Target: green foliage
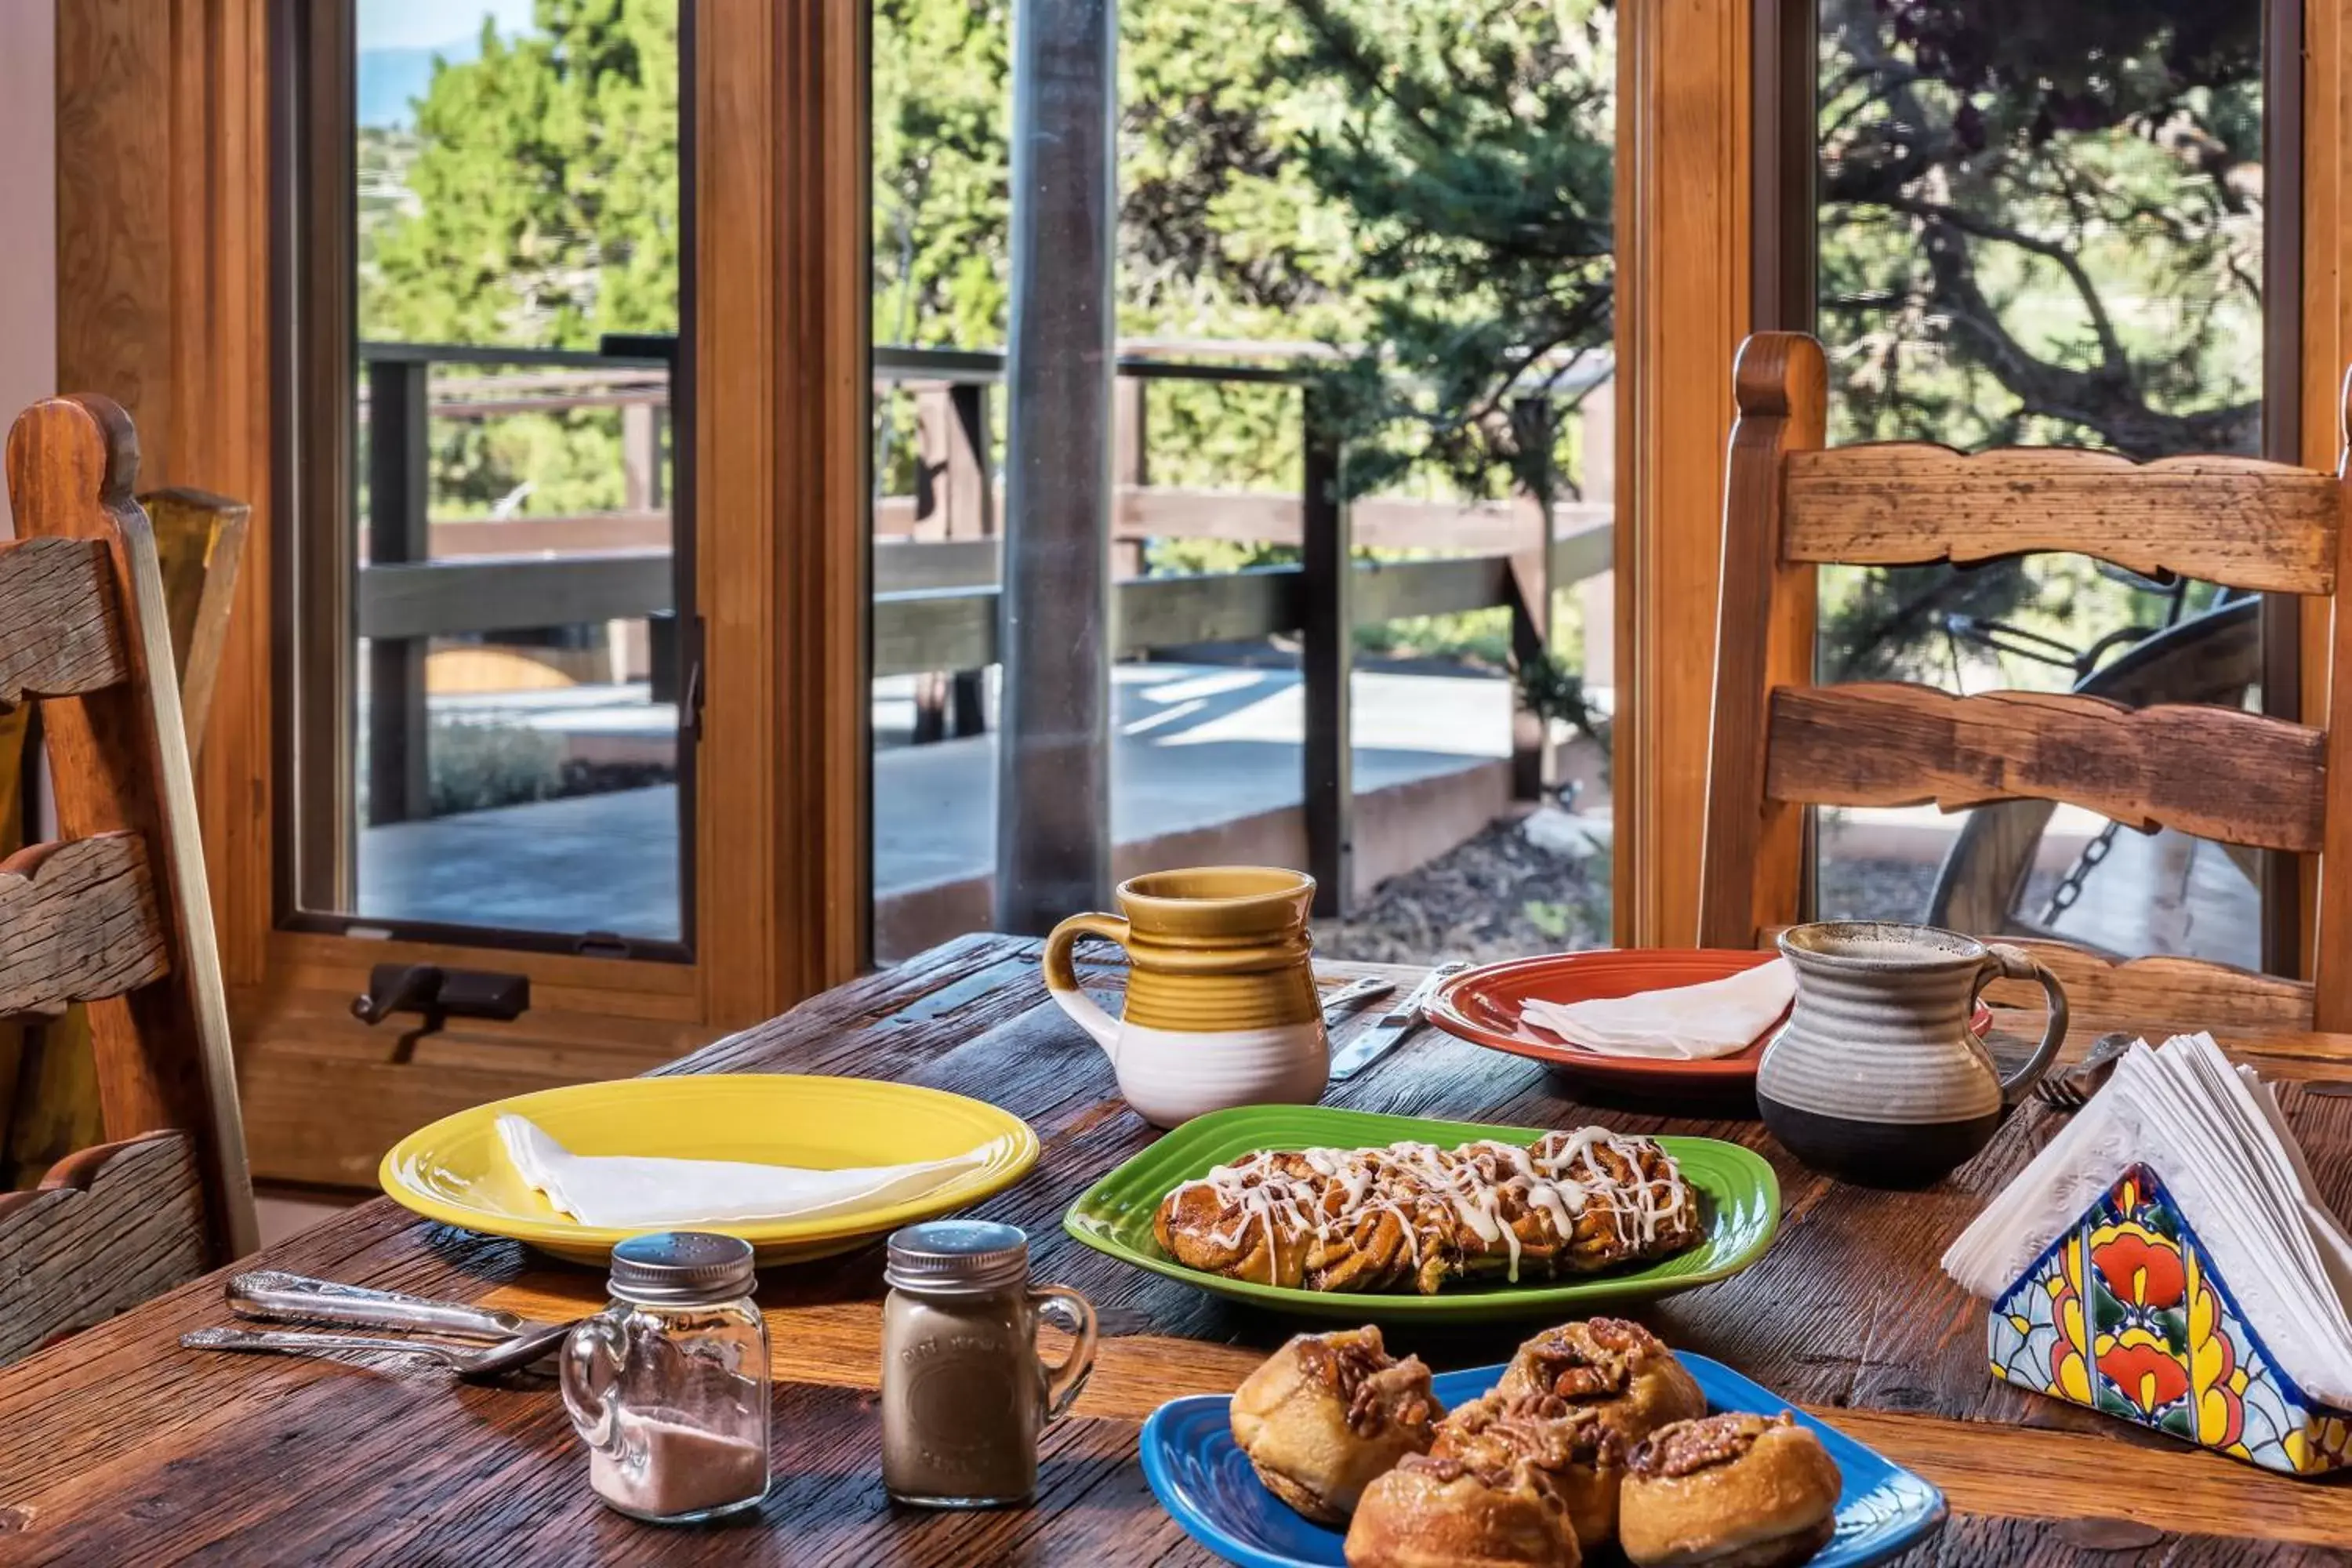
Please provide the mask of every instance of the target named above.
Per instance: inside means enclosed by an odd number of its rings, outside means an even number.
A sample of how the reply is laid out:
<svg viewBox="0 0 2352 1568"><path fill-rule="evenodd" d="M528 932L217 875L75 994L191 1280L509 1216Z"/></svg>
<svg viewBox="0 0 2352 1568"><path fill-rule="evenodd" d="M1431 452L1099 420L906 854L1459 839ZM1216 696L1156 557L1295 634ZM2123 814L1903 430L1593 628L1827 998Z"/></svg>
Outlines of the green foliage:
<svg viewBox="0 0 2352 1568"><path fill-rule="evenodd" d="M1125 335L1319 343L1318 406L1350 441L1349 489L1435 496L1572 489L1576 438L1512 417L1514 392L1570 380L1612 333L1613 5L1608 0L1139 0L1121 8L1118 321ZM1833 353L1833 439L2095 440L2137 455L2257 446L2262 216L2260 7L2229 0L1822 0L1821 328ZM674 325L679 263L676 0L539 0L533 33L436 71L413 132L362 136L361 329L367 337L587 346L600 331ZM875 0L873 316L879 341L963 346L1002 342L1008 305L1010 0ZM2073 566L2000 564L1976 571L1834 574L1824 587L1824 647L1838 674L1940 673L1947 613L2003 616L2084 640L2145 606L2130 593ZM436 506L482 511L530 483L523 511L617 506L617 427L608 410L436 425ZM1160 484L1290 489L1300 475L1298 395L1287 388L1174 382L1150 392L1150 479ZM1385 629L1373 645L1500 654L1495 618ZM1280 552L1171 540L1153 545L1153 569L1217 570ZM885 408L885 490L911 488L912 411L903 397Z"/></svg>
<svg viewBox="0 0 2352 1568"><path fill-rule="evenodd" d="M436 67L412 132L363 131L360 139L359 321L362 339L593 349L603 332L675 330L680 249L677 0L538 0L532 34L503 39L486 17L478 58ZM436 515L482 515L528 484L516 511L552 515L619 509L623 502L618 412L588 408L434 422L431 468ZM451 374L496 374L470 366Z"/></svg>
<svg viewBox="0 0 2352 1568"><path fill-rule="evenodd" d="M426 342L593 348L600 332L674 329L679 272L677 0L536 0L535 32L509 41L486 17L478 60L437 65L416 119L416 151L404 171L416 207L378 231L363 261L360 319L362 337Z"/></svg>
<svg viewBox="0 0 2352 1568"><path fill-rule="evenodd" d="M436 816L549 799L564 792L563 740L557 734L526 725L473 720L440 720L431 725L428 742L430 812Z"/></svg>
<svg viewBox="0 0 2352 1568"><path fill-rule="evenodd" d="M1585 354L1609 344L1613 323L1612 142L1613 11L1553 0L1488 0L1469 8L1410 0L1290 0L1297 23L1281 64L1308 86L1298 96L1307 119L1305 167L1316 185L1347 210L1355 239L1358 293L1369 310L1359 353L1320 383L1339 428L1351 439L1349 485L1360 492L1382 488L1420 463L1433 465L1470 495L1498 494L1506 481L1548 495L1555 479L1551 444L1511 416L1509 395L1550 387Z"/></svg>
<svg viewBox="0 0 2352 1568"><path fill-rule="evenodd" d="M1832 441L1924 437L1961 447L2055 441L2108 446L2142 458L2191 450L2255 451L2260 442L2262 187L2261 6L2211 0L1822 0L1820 329L1833 355ZM1956 572L1944 568L1829 574L1822 605L1825 673L1840 678L1942 674L1953 652L1939 629L1951 612L1996 616L2083 644L2146 610L2144 601L2074 563L2033 561ZM2055 683L2057 672L2015 665L2005 673L2019 683Z"/></svg>
<svg viewBox="0 0 2352 1568"><path fill-rule="evenodd" d="M1562 722L1591 738L1606 752L1612 741L1612 725L1590 702L1581 674L1556 653L1549 652L1513 663L1512 672L1522 704L1545 722Z"/></svg>
<svg viewBox="0 0 2352 1568"><path fill-rule="evenodd" d="M1555 900L1529 900L1521 904L1521 917L1544 936L1556 942L1563 942L1580 924L1580 911L1575 906Z"/></svg>

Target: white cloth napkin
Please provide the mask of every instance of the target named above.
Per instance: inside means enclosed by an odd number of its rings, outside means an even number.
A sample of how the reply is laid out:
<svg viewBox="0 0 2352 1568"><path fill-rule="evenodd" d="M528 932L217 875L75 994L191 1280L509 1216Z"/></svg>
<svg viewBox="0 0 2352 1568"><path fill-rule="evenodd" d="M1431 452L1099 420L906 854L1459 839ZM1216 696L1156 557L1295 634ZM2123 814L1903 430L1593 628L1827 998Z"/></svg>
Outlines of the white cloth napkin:
<svg viewBox="0 0 2352 1568"><path fill-rule="evenodd" d="M2170 1193L2252 1326L2285 1372L2306 1392L2334 1405L2352 1405L2352 1240L2328 1210L2269 1086L2250 1068L2233 1067L2209 1034L2171 1037L2158 1049L2139 1042L2117 1063L2113 1079L2052 1140L1952 1245L1942 1259L1946 1272L1979 1299L1996 1300L2129 1163L2147 1163Z"/></svg>
<svg viewBox="0 0 2352 1568"><path fill-rule="evenodd" d="M1770 1027L1789 1007L1794 995L1794 972L1785 957L1776 959L1720 980L1610 998L1559 1004L1530 998L1523 1005L1523 1017L1575 1047L1601 1055L1691 1060L1718 1058L1743 1049Z"/></svg>
<svg viewBox="0 0 2352 1568"><path fill-rule="evenodd" d="M556 1207L585 1226L616 1228L658 1228L700 1223L813 1217L856 1205L898 1203L929 1191L983 1158L982 1150L947 1160L879 1167L819 1170L761 1163L660 1157L576 1155L527 1118L507 1113L497 1118L497 1131L516 1170Z"/></svg>

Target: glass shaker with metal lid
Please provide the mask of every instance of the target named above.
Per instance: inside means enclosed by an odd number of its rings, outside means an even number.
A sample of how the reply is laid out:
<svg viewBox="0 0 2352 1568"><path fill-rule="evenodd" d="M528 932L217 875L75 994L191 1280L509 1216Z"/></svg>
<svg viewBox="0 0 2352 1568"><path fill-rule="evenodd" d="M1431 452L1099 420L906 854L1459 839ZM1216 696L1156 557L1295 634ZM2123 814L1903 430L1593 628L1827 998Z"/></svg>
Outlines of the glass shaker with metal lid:
<svg viewBox="0 0 2352 1568"><path fill-rule="evenodd" d="M1031 1287L1027 1237L1013 1226L955 1219L905 1227L889 1237L885 1279L891 1288L884 1310L882 1389L884 1481L890 1496L900 1502L940 1508L981 1508L1025 1502L1035 1490L1041 1428L1067 1411L1091 1371L1096 1349L1096 1314L1085 1297L1065 1286ZM1035 1342L1040 1319L1055 1321L1076 1338L1069 1354L1056 1366L1044 1363Z"/></svg>
<svg viewBox="0 0 2352 1568"><path fill-rule="evenodd" d="M755 1287L752 1248L740 1238L706 1233L666 1232L634 1237L613 1248L606 1310L578 1323L567 1340L562 1362L562 1390L572 1423L590 1447L590 1482L602 1501L626 1515L654 1522L682 1523L709 1519L758 1504L770 1487L770 1366L765 1325L751 1296Z"/></svg>

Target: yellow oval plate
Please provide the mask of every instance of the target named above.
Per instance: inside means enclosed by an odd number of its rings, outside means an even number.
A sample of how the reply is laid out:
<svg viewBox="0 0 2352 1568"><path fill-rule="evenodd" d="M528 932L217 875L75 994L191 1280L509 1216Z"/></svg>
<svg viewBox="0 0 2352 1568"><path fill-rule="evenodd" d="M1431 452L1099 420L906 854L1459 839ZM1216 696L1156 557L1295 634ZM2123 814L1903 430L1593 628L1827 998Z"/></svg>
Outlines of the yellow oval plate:
<svg viewBox="0 0 2352 1568"><path fill-rule="evenodd" d="M1038 1160L1039 1140L1024 1122L994 1106L943 1091L868 1079L813 1076L742 1074L645 1078L556 1088L477 1107L437 1121L404 1139L383 1158L378 1176L384 1194L421 1215L467 1229L524 1241L562 1258L600 1265L630 1230L584 1226L562 1214L515 1172L494 1129L499 1114L526 1115L574 1153L710 1159L830 1169L919 1162L984 1151L982 1163L915 1199L801 1220L714 1223L702 1227L747 1239L762 1265L789 1263L845 1251L893 1228L970 1205L1019 1180Z"/></svg>

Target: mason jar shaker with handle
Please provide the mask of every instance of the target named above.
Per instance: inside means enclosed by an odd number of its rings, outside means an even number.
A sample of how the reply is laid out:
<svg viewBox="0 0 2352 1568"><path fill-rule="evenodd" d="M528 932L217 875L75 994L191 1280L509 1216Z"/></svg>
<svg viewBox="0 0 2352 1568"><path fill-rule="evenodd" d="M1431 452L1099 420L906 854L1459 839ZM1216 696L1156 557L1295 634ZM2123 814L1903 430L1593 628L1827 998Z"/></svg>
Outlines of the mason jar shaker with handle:
<svg viewBox="0 0 2352 1568"><path fill-rule="evenodd" d="M755 1287L752 1248L740 1238L698 1232L663 1232L630 1237L612 1251L608 1307L576 1325L565 1343L561 1370L562 1394L573 1425L590 1448L590 1483L602 1501L624 1514L655 1523L691 1523L758 1505L770 1488L770 1366L765 1325L751 1296Z"/></svg>
<svg viewBox="0 0 2352 1568"><path fill-rule="evenodd" d="M1092 1369L1096 1344L1095 1313L1084 1296L1064 1286L1031 1287L1027 1237L1013 1226L955 1219L908 1226L890 1237L884 1279L890 1288L884 1312L882 1388L884 1481L889 1496L900 1502L936 1508L985 1508L1025 1503L1036 1489L1039 1433L1070 1408ZM1044 1363L1035 1342L1040 1320L1054 1321L1075 1336L1076 1343L1059 1364Z"/></svg>

